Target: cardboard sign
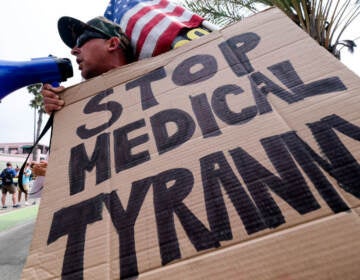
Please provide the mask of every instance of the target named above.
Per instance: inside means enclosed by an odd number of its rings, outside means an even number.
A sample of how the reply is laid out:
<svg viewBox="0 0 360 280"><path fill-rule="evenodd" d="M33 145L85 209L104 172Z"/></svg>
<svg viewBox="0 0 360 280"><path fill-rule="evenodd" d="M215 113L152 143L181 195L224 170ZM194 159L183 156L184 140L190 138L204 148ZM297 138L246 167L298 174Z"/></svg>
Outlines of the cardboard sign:
<svg viewBox="0 0 360 280"><path fill-rule="evenodd" d="M360 79L276 9L270 9L220 31L212 33L166 54L117 69L68 89L63 96L67 106L56 114L47 176L31 249L22 275L23 279L124 279L132 277L142 279L330 279L357 279L360 274L360 225L359 221L360 175Z"/></svg>

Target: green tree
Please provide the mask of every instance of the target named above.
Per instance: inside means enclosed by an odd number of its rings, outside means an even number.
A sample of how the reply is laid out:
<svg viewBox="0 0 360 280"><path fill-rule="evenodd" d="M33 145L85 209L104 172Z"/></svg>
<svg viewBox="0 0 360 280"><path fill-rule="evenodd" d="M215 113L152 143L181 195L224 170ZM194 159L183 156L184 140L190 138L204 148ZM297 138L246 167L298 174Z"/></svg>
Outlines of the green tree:
<svg viewBox="0 0 360 280"><path fill-rule="evenodd" d="M38 83L28 86L27 87L28 92L34 96L33 98L30 102L30 107L34 109L34 145L36 140L39 137L43 119L43 114L45 113L44 106L43 97L41 93L42 83ZM33 160L36 160L36 147L34 147L33 152ZM37 120L37 124L36 121L36 114L37 113L38 117Z"/></svg>
<svg viewBox="0 0 360 280"><path fill-rule="evenodd" d="M335 1L331 0L196 0L198 1L185 0L186 7L210 21L220 26L224 26L242 19L247 16L264 9L265 7L274 6L283 11L288 17L305 31L321 45L340 60L340 50L345 47L352 52L356 46L355 41L357 38L350 40L342 40L343 33L360 14L360 0L346 0Z"/></svg>

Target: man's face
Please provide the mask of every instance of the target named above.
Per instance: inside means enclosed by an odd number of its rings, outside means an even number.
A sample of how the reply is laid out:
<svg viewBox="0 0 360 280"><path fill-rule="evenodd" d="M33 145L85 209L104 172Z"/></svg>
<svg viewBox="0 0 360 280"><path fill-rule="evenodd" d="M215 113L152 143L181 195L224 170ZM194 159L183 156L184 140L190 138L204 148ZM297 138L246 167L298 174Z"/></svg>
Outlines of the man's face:
<svg viewBox="0 0 360 280"><path fill-rule="evenodd" d="M72 55L76 56L76 60L79 66L79 69L83 78L88 79L95 77L101 74L110 70L108 62L107 39L97 38L88 38L88 39L74 47L71 52Z"/></svg>

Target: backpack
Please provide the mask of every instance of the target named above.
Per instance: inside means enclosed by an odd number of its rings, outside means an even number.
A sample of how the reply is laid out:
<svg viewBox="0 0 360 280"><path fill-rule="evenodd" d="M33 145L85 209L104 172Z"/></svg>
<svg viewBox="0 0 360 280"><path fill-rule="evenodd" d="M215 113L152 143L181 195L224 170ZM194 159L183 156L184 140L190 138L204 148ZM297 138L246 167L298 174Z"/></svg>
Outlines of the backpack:
<svg viewBox="0 0 360 280"><path fill-rule="evenodd" d="M9 185L13 184L13 175L9 170L5 169L4 169L3 173L4 171L3 184L5 185Z"/></svg>

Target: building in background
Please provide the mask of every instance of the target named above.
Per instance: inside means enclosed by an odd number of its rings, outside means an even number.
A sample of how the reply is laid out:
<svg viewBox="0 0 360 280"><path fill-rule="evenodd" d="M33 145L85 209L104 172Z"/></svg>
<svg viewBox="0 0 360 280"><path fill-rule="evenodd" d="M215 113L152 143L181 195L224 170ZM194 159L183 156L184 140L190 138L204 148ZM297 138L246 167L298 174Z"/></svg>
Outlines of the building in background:
<svg viewBox="0 0 360 280"><path fill-rule="evenodd" d="M31 142L23 142L19 143L0 143L0 170L6 167L6 162L11 162L14 168L17 166L21 167L31 150L33 143ZM36 146L38 147L36 159L38 161L43 158L46 158L46 154L48 153L49 148L47 145L39 144ZM32 160L32 156L30 156L30 160Z"/></svg>

